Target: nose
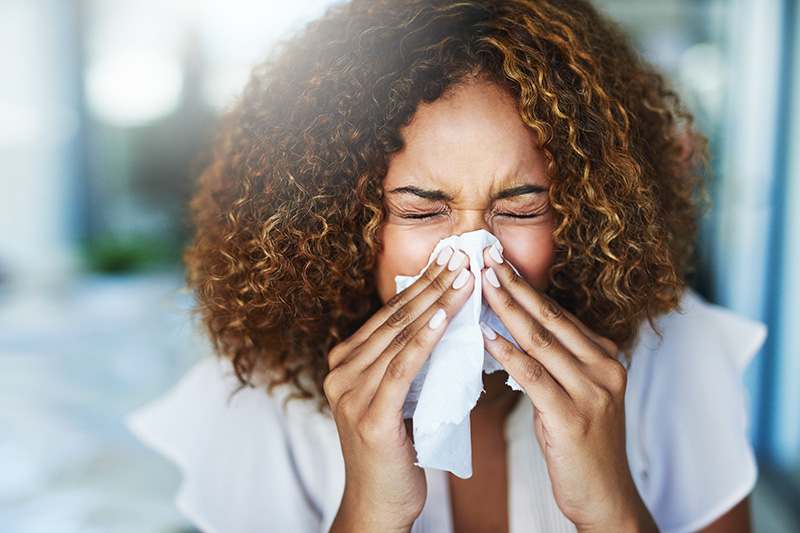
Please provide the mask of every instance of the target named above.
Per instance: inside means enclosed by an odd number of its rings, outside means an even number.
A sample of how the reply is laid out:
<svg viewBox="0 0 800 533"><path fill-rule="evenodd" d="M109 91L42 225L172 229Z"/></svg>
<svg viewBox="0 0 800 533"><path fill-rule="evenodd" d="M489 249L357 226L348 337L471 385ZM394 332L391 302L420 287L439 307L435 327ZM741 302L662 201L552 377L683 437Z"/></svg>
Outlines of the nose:
<svg viewBox="0 0 800 533"><path fill-rule="evenodd" d="M458 235L482 229L492 232L491 227L487 220L487 210L479 209L463 209L458 211L454 210L451 235Z"/></svg>

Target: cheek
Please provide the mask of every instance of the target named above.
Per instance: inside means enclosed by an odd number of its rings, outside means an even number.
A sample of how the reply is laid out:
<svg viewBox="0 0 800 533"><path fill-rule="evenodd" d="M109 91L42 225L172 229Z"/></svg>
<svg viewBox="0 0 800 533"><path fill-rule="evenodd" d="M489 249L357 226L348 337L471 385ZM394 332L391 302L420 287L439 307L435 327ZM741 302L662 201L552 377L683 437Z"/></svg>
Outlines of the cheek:
<svg viewBox="0 0 800 533"><path fill-rule="evenodd" d="M379 230L378 234L382 245L382 251L379 255L375 275L379 297L384 303L396 293L395 275L415 276L425 267L432 251L438 242L449 235L440 228L413 227L384 224ZM515 266L523 277L535 288L540 291L545 291L549 281L548 274L555 258L554 242L552 237L553 227L548 225L539 227L527 227L495 229L495 234L503 245L505 257Z"/></svg>
<svg viewBox="0 0 800 533"><path fill-rule="evenodd" d="M375 276L379 297L384 303L396 293L395 276L400 275L412 276L416 275L425 267L432 251L436 245L444 236L438 231L384 224L378 231L379 238L382 244L382 251L378 257Z"/></svg>
<svg viewBox="0 0 800 533"><path fill-rule="evenodd" d="M503 231L497 236L503 246L505 256L511 264L515 266L523 278L536 289L542 292L547 289L549 278L548 273L555 259L555 249L552 234L552 228L516 228Z"/></svg>

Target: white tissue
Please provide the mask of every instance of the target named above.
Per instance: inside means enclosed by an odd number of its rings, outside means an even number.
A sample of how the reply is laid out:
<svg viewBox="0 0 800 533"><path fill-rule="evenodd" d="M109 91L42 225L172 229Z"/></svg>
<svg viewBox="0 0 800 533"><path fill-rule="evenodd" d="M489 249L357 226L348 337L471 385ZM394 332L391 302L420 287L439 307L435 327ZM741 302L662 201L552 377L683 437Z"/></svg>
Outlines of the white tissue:
<svg viewBox="0 0 800 533"><path fill-rule="evenodd" d="M436 245L425 268L416 276L396 276L397 292L401 291L416 281L446 246L463 251L469 256L470 269L475 279L473 291L468 300L448 325L447 329L413 383L404 405L404 418L413 418L413 432L418 465L449 471L462 479L472 476L470 426L469 416L483 389L482 372L491 373L503 368L483 347L483 338L479 323L483 320L499 334L513 341L510 335L497 316L482 298L483 249L494 244L502 251L502 246L494 235L484 229L445 238ZM522 390L509 376L507 384L515 390Z"/></svg>

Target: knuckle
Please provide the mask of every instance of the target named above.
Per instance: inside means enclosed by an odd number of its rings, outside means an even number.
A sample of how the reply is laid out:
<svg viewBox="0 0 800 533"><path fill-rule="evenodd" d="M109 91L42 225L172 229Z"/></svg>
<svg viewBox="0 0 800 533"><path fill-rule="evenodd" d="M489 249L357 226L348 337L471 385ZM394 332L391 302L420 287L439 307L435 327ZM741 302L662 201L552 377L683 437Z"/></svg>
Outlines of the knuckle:
<svg viewBox="0 0 800 533"><path fill-rule="evenodd" d="M407 307L403 306L398 309L393 313L389 317L386 322L390 327L397 328L402 328L408 325L412 322L412 316L410 312Z"/></svg>
<svg viewBox="0 0 800 533"><path fill-rule="evenodd" d="M325 394L327 399L331 402L337 397L337 379L335 371L331 370L333 371L329 371L323 381L323 391Z"/></svg>
<svg viewBox="0 0 800 533"><path fill-rule="evenodd" d="M328 361L329 369L332 370L339 365L341 361L345 358L349 350L349 346L347 345L347 341L339 344L332 348L328 354Z"/></svg>
<svg viewBox="0 0 800 533"><path fill-rule="evenodd" d="M394 357L389 363L386 368L385 374L390 380L400 381L405 378L408 366L405 361L402 357Z"/></svg>
<svg viewBox="0 0 800 533"><path fill-rule="evenodd" d="M541 305L540 312L544 320L555 323L562 321L566 316L560 306L550 296L544 295Z"/></svg>
<svg viewBox="0 0 800 533"><path fill-rule="evenodd" d="M323 381L323 392L331 405L339 403L346 392L345 387L346 381L344 376L342 366L335 369L330 371L329 371Z"/></svg>
<svg viewBox="0 0 800 533"><path fill-rule="evenodd" d="M610 389L616 392L621 392L625 390L627 383L627 372L623 364L616 360L612 359L608 359L607 368L606 373Z"/></svg>
<svg viewBox="0 0 800 533"><path fill-rule="evenodd" d="M434 291L439 292L445 292L449 286L444 280L442 275L437 276L431 280L430 285Z"/></svg>
<svg viewBox="0 0 800 533"><path fill-rule="evenodd" d="M424 328L420 328L415 330L412 336L408 340L406 346L406 351L414 352L422 349L426 349L429 342L429 336L426 335Z"/></svg>
<svg viewBox="0 0 800 533"><path fill-rule="evenodd" d="M553 347L556 342L555 336L547 329L537 322L534 322L531 328L530 339L533 344L543 349L547 349Z"/></svg>
<svg viewBox="0 0 800 533"><path fill-rule="evenodd" d="M526 360L521 369L522 376L525 381L529 383L538 383L544 378L544 368L542 364L533 359Z"/></svg>
<svg viewBox="0 0 800 533"><path fill-rule="evenodd" d="M611 340L606 338L602 338L601 342L602 342L601 346L610 357L616 357L619 352L619 349L616 343Z"/></svg>
<svg viewBox="0 0 800 533"><path fill-rule="evenodd" d="M414 337L414 332L410 325L400 330L396 336L392 339L391 344L392 348L396 350L401 349L407 345L410 340Z"/></svg>
<svg viewBox="0 0 800 533"><path fill-rule="evenodd" d="M340 359L340 355L341 351L338 345L328 352L327 358L328 368L330 370L332 370Z"/></svg>
<svg viewBox="0 0 800 533"><path fill-rule="evenodd" d="M603 384L593 382L580 394L581 400L581 411L585 413L589 418L596 417L604 419L615 411L617 403L616 399L617 397L615 393Z"/></svg>
<svg viewBox="0 0 800 533"><path fill-rule="evenodd" d="M508 268L505 276L505 284L512 288L516 288L525 283L522 278L522 277L517 274L512 268Z"/></svg>
<svg viewBox="0 0 800 533"><path fill-rule="evenodd" d="M446 292L436 299L435 307L447 310L452 310L455 296L455 293L451 292ZM450 315L450 313L447 314Z"/></svg>
<svg viewBox="0 0 800 533"><path fill-rule="evenodd" d="M379 439L382 435L380 424L371 416L364 416L358 426L358 435L361 440L366 443L372 443Z"/></svg>
<svg viewBox="0 0 800 533"><path fill-rule="evenodd" d="M354 420L358 418L358 400L353 390L349 390L342 393L339 398L336 406L337 414L347 420Z"/></svg>
<svg viewBox="0 0 800 533"><path fill-rule="evenodd" d="M518 310L520 306L515 299L511 296L507 294L503 299L501 304L504 309L508 311L514 311Z"/></svg>
<svg viewBox="0 0 800 533"><path fill-rule="evenodd" d="M431 268L436 265L434 263L429 266L423 273L419 278L425 282L430 283L438 277L438 273L435 268Z"/></svg>
<svg viewBox="0 0 800 533"><path fill-rule="evenodd" d="M371 448L383 446L391 430L387 423L386 416L367 407L361 415L358 421L356 430L359 439L366 445Z"/></svg>
<svg viewBox="0 0 800 533"><path fill-rule="evenodd" d="M403 292L397 293L388 300L385 305L389 308L397 308L402 306L405 300L404 291Z"/></svg>
<svg viewBox="0 0 800 533"><path fill-rule="evenodd" d="M499 348L499 354L504 360L508 360L514 356L515 352L515 348L512 343L508 342L502 342Z"/></svg>
<svg viewBox="0 0 800 533"><path fill-rule="evenodd" d="M602 412L607 411L614 403L614 394L607 388L600 386L593 387L592 395L594 408Z"/></svg>

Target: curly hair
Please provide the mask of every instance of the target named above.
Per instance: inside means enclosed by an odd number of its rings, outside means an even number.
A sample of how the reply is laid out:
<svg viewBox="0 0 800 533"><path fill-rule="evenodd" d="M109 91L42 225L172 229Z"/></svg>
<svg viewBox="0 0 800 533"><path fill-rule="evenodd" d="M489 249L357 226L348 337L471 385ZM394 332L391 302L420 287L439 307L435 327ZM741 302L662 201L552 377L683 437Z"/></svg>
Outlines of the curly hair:
<svg viewBox="0 0 800 533"><path fill-rule="evenodd" d="M556 259L550 273L549 294L595 331L629 348L642 322L677 307L692 252L702 186L695 163L703 157L706 141L693 129L691 118L660 74L638 57L622 31L583 0L355 0L337 7L280 47L270 60L256 68L238 104L224 117L210 164L202 175L191 207L197 235L186 253L190 287L195 290L197 305L219 354L230 359L243 386L291 384L296 396L321 398L329 350L354 332L380 305L372 275L381 246L376 237L384 216L381 182L387 171L388 156L403 147L401 132L421 102L431 103L455 84L477 76L504 87L516 100L521 118L537 135L551 181L549 197L558 224L555 231Z"/></svg>

